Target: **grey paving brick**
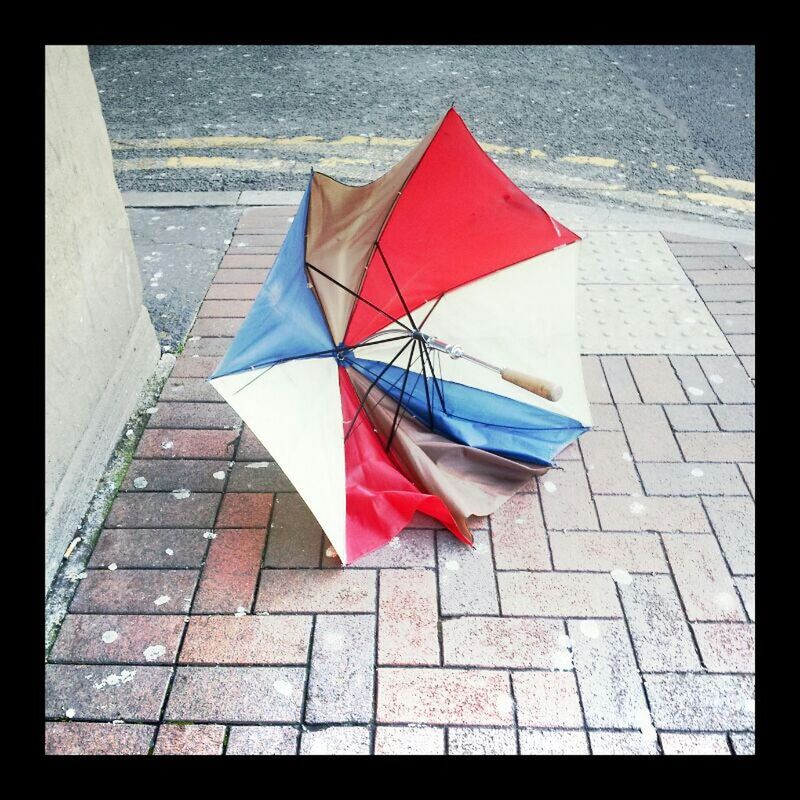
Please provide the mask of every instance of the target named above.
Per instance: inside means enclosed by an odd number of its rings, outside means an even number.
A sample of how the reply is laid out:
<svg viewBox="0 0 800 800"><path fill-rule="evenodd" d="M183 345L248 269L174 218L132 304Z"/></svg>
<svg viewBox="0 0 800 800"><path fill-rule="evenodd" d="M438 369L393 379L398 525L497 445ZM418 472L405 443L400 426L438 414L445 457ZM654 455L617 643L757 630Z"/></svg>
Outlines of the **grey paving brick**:
<svg viewBox="0 0 800 800"><path fill-rule="evenodd" d="M732 244L725 242L711 242L707 243L693 242L688 242L684 243L672 243L669 245L672 252L675 256L680 257L683 264L683 259L688 256L719 256L726 257L739 258L737 250Z"/></svg>
<svg viewBox="0 0 800 800"><path fill-rule="evenodd" d="M668 405L663 407L674 431L714 431L719 429L708 405Z"/></svg>
<svg viewBox="0 0 800 800"><path fill-rule="evenodd" d="M305 669L289 667L258 667L205 666L201 667L178 667L166 709L166 720L204 722L299 722L301 714Z"/></svg>
<svg viewBox="0 0 800 800"><path fill-rule="evenodd" d="M628 494L642 490L639 482L625 435L621 432L590 431L582 436L579 442L592 492L602 494Z"/></svg>
<svg viewBox="0 0 800 800"><path fill-rule="evenodd" d="M226 755L295 755L297 751L299 734L298 729L290 726L265 725L254 726L236 725L231 727L226 751Z"/></svg>
<svg viewBox="0 0 800 800"><path fill-rule="evenodd" d="M743 431L750 432L755 430L755 405L718 405L711 408L713 414L721 430L726 431Z"/></svg>
<svg viewBox="0 0 800 800"><path fill-rule="evenodd" d="M739 463L738 465L740 470L752 496L755 500L755 463Z"/></svg>
<svg viewBox="0 0 800 800"><path fill-rule="evenodd" d="M751 315L755 314L755 302L732 302L720 301L718 302L709 302L706 304L708 309L712 315Z"/></svg>
<svg viewBox="0 0 800 800"><path fill-rule="evenodd" d="M755 316L742 314L733 315L727 314L721 314L716 316L717 323L725 335L733 335L743 334L747 335L756 333L755 322Z"/></svg>
<svg viewBox="0 0 800 800"><path fill-rule="evenodd" d="M663 751L665 755L732 755L725 735L720 733L662 733L660 737Z"/></svg>
<svg viewBox="0 0 800 800"><path fill-rule="evenodd" d="M314 730L304 730L301 735L300 755L327 755L334 756L357 755L370 755L370 733L369 728L361 726L337 726Z"/></svg>
<svg viewBox="0 0 800 800"><path fill-rule="evenodd" d="M435 550L435 534L430 529L409 529L403 531L385 546L368 554L353 564L351 568L397 568L434 567L436 563Z"/></svg>
<svg viewBox="0 0 800 800"><path fill-rule="evenodd" d="M442 615L447 616L466 614L499 614L499 608L492 557L488 533L479 531L474 534L474 549L468 548L448 532L438 532L437 538L440 602Z"/></svg>
<svg viewBox="0 0 800 800"><path fill-rule="evenodd" d="M734 578L734 582L738 590L750 621L755 622L755 576L743 576Z"/></svg>
<svg viewBox="0 0 800 800"><path fill-rule="evenodd" d="M520 745L520 754L525 755L589 755L589 749L586 732L576 730L554 730L520 729L519 733Z"/></svg>
<svg viewBox="0 0 800 800"><path fill-rule="evenodd" d="M686 396L667 356L629 356L627 360L643 402L648 403L682 403L687 402Z"/></svg>
<svg viewBox="0 0 800 800"><path fill-rule="evenodd" d="M755 343L755 336L750 334L731 334L726 335L729 343L736 354L742 356L756 356Z"/></svg>
<svg viewBox="0 0 800 800"><path fill-rule="evenodd" d="M755 673L755 625L746 623L694 623L693 627L705 666L710 672L731 673Z"/></svg>
<svg viewBox="0 0 800 800"><path fill-rule="evenodd" d="M694 356L678 356L674 355L669 357L687 396L690 403L701 403L705 404L718 402L716 396Z"/></svg>
<svg viewBox="0 0 800 800"><path fill-rule="evenodd" d="M539 572L503 572L498 575L503 614L511 616L528 616L561 617L569 616L608 617L622 616L613 580L610 575L560 572L555 573Z"/></svg>
<svg viewBox="0 0 800 800"><path fill-rule="evenodd" d="M564 630L560 620L531 619L520 619L505 617L460 617L442 621L442 632L444 651L444 661L445 665L514 668L534 668L547 669L563 667L569 660L569 652L564 641Z"/></svg>
<svg viewBox="0 0 800 800"><path fill-rule="evenodd" d="M583 719L575 674L571 671L533 671L512 673L512 680L516 701L518 724L525 727L556 728L578 728L583 726Z"/></svg>
<svg viewBox="0 0 800 800"><path fill-rule="evenodd" d="M592 426L594 430L605 431L622 431L622 425L617 411L615 406L610 404L596 404L591 405Z"/></svg>
<svg viewBox="0 0 800 800"><path fill-rule="evenodd" d="M699 498L663 497L652 496L648 497L596 496L596 501L602 528L609 531L656 531L667 532L680 531L701 533L710 531L710 527Z"/></svg>
<svg viewBox="0 0 800 800"><path fill-rule="evenodd" d="M598 521L585 470L582 462L564 462L561 471L550 471L540 481L540 492L546 525L549 530L557 529L598 530Z"/></svg>
<svg viewBox="0 0 800 800"><path fill-rule="evenodd" d="M448 730L448 755L515 755L517 751L517 743L514 731L500 728L462 727L453 727Z"/></svg>
<svg viewBox="0 0 800 800"><path fill-rule="evenodd" d="M756 751L755 734L751 733L731 733L730 738L736 755L755 755Z"/></svg>
<svg viewBox="0 0 800 800"><path fill-rule="evenodd" d="M702 463L693 462L689 463L642 463L637 466L647 495L683 496L704 495L748 495L748 491L736 464Z"/></svg>
<svg viewBox="0 0 800 800"><path fill-rule="evenodd" d="M573 643L573 655L587 723L590 728L639 728L647 724L650 718L640 676L624 622L620 620L573 620L568 621L569 636Z"/></svg>
<svg viewBox="0 0 800 800"><path fill-rule="evenodd" d="M667 572L668 568L658 536L650 533L630 533L553 531L550 535L550 541L555 568L559 570L584 571L610 571L622 569L631 572Z"/></svg>
<svg viewBox="0 0 800 800"><path fill-rule="evenodd" d="M736 403L753 404L755 400L755 391L750 379L736 357L732 356L699 356L698 360L714 390L722 403Z"/></svg>
<svg viewBox="0 0 800 800"><path fill-rule="evenodd" d="M588 398L591 403L611 403L612 399L606 381L601 363L597 356L591 356L583 355L581 359L585 384Z"/></svg>
<svg viewBox="0 0 800 800"><path fill-rule="evenodd" d="M641 669L645 671L690 670L699 669L701 665L679 598L670 576L664 575L634 575L630 584L620 586L622 601L634 646Z"/></svg>
<svg viewBox="0 0 800 800"><path fill-rule="evenodd" d="M658 675L649 674L644 677L654 721L658 730L693 731L745 731L753 728L755 719L755 704L754 700L755 680L752 676L682 673L670 673Z"/></svg>
<svg viewBox="0 0 800 800"><path fill-rule="evenodd" d="M320 525L300 495L295 493L282 493L275 496L272 518L268 536L265 560L265 566L274 567L315 567L319 565L323 534Z"/></svg>
<svg viewBox="0 0 800 800"><path fill-rule="evenodd" d="M637 731L590 731L589 734L593 755L657 755L659 751L656 737Z"/></svg>
<svg viewBox="0 0 800 800"><path fill-rule="evenodd" d="M375 755L445 755L445 733L444 728L425 727L377 726L375 733Z"/></svg>
<svg viewBox="0 0 800 800"><path fill-rule="evenodd" d="M433 570L421 569L409 569L397 570L385 569L380 571L379 608L378 663L398 665L439 665L440 657L436 576Z"/></svg>
<svg viewBox="0 0 800 800"><path fill-rule="evenodd" d="M663 537L668 556L688 617L692 621L743 620L744 616L732 581L715 538L711 535L671 534Z"/></svg>
<svg viewBox="0 0 800 800"><path fill-rule="evenodd" d="M702 299L706 301L754 301L755 297L755 289L754 285L741 284L739 285L702 285L697 287L699 293Z"/></svg>
<svg viewBox="0 0 800 800"><path fill-rule="evenodd" d="M353 616L332 614L318 616L314 632L305 721L316 724L330 722L368 722L372 720L373 710L373 687L375 663L375 617L365 615Z"/></svg>
<svg viewBox="0 0 800 800"><path fill-rule="evenodd" d="M492 531L491 539L494 551L495 562L497 569L551 569L551 564L546 532L538 495L531 493L521 493L510 498L491 517Z"/></svg>
<svg viewBox="0 0 800 800"><path fill-rule="evenodd" d="M720 545L733 573L747 575L755 572L755 504L749 497L735 498L708 497L703 501Z"/></svg>
<svg viewBox="0 0 800 800"><path fill-rule="evenodd" d="M618 409L634 459L638 462L647 461L681 461L682 457L673 433L663 410L656 405L619 405Z"/></svg>
<svg viewBox="0 0 800 800"><path fill-rule="evenodd" d="M609 387L614 403L638 403L642 401L626 360L624 356L604 356L601 360Z"/></svg>

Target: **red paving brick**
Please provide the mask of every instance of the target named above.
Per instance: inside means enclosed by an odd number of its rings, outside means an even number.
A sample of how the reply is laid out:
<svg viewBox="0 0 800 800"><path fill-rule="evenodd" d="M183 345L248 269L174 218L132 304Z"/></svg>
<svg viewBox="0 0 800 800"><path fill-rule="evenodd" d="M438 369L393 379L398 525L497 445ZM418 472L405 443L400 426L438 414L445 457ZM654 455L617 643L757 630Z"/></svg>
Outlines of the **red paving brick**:
<svg viewBox="0 0 800 800"><path fill-rule="evenodd" d="M180 614L188 611L198 574L197 570L118 570L90 570L80 584L70 606L71 613L109 613Z"/></svg>
<svg viewBox="0 0 800 800"><path fill-rule="evenodd" d="M213 525L222 494L216 493L194 493L182 489L172 492L132 493L119 493L105 524L110 528L155 528L159 527L174 528L184 527L188 528L209 527Z"/></svg>
<svg viewBox="0 0 800 800"><path fill-rule="evenodd" d="M265 529L219 530L212 541L192 609L196 613L221 612L233 613L242 609L249 610L252 604L258 579L266 533Z"/></svg>
<svg viewBox="0 0 800 800"><path fill-rule="evenodd" d="M234 493L225 493L216 523L217 528L267 528L273 503L273 495L269 494Z"/></svg>
<svg viewBox="0 0 800 800"><path fill-rule="evenodd" d="M206 529L118 529L103 531L100 536L90 559L89 566L93 568L104 568L114 563L119 568L156 567L164 569L188 567L200 567L205 556L209 541L205 536Z"/></svg>
<svg viewBox="0 0 800 800"><path fill-rule="evenodd" d="M107 663L118 664L139 663L168 664L175 661L185 624L183 616L147 616L140 614L130 615L68 614L63 622L55 644L48 658L53 662L82 663Z"/></svg>
<svg viewBox="0 0 800 800"><path fill-rule="evenodd" d="M147 755L155 730L154 725L76 722L52 722L45 725L45 755Z"/></svg>
<svg viewBox="0 0 800 800"><path fill-rule="evenodd" d="M307 615L282 615L278 616L193 616L189 622L180 657L180 663L287 665L305 664L308 658L312 617Z"/></svg>
<svg viewBox="0 0 800 800"><path fill-rule="evenodd" d="M153 755L221 755L226 728L224 725L189 725L168 724L160 726Z"/></svg>
<svg viewBox="0 0 800 800"><path fill-rule="evenodd" d="M221 430L148 429L144 431L135 454L135 458L204 459L232 459L238 435L233 431Z"/></svg>

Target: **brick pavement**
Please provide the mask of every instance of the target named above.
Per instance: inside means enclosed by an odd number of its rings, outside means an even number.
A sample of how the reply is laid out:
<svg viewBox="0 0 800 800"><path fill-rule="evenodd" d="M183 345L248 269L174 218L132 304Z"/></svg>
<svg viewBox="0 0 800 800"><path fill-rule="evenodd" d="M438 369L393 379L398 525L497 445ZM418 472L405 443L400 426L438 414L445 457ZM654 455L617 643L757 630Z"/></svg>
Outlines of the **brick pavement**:
<svg viewBox="0 0 800 800"><path fill-rule="evenodd" d="M48 753L193 754L567 754L745 754L754 752L754 258L731 245L667 233L663 237L730 343L733 355L586 355L583 359L596 428L565 453L560 465L491 517L475 521L476 550L468 550L422 515L398 539L342 570L314 519L272 458L204 380L224 353L274 259L293 207L246 209L139 446L48 658L46 688Z"/></svg>

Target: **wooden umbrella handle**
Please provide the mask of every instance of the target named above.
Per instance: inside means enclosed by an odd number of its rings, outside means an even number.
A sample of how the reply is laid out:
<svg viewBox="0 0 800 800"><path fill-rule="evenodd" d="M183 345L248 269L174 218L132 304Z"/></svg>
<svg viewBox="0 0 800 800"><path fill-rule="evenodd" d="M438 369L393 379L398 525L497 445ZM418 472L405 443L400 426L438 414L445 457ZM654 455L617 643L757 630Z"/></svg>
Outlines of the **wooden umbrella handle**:
<svg viewBox="0 0 800 800"><path fill-rule="evenodd" d="M515 370L511 369L501 369L501 377L505 380L550 401L555 402L559 400L563 393L562 387L550 381Z"/></svg>

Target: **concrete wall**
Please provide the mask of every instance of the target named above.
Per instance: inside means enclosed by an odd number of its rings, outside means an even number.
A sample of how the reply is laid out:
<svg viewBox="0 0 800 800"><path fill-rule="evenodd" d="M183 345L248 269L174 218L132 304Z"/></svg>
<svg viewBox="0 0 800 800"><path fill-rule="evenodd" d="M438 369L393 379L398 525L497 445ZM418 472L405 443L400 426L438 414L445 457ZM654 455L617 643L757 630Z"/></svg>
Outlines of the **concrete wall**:
<svg viewBox="0 0 800 800"><path fill-rule="evenodd" d="M160 351L149 317L143 306L141 282L124 205L113 175L111 151L86 46L49 46L45 55L46 111L46 387L46 585L52 577L69 542L74 535L125 422L134 409L138 393L158 362Z"/></svg>

